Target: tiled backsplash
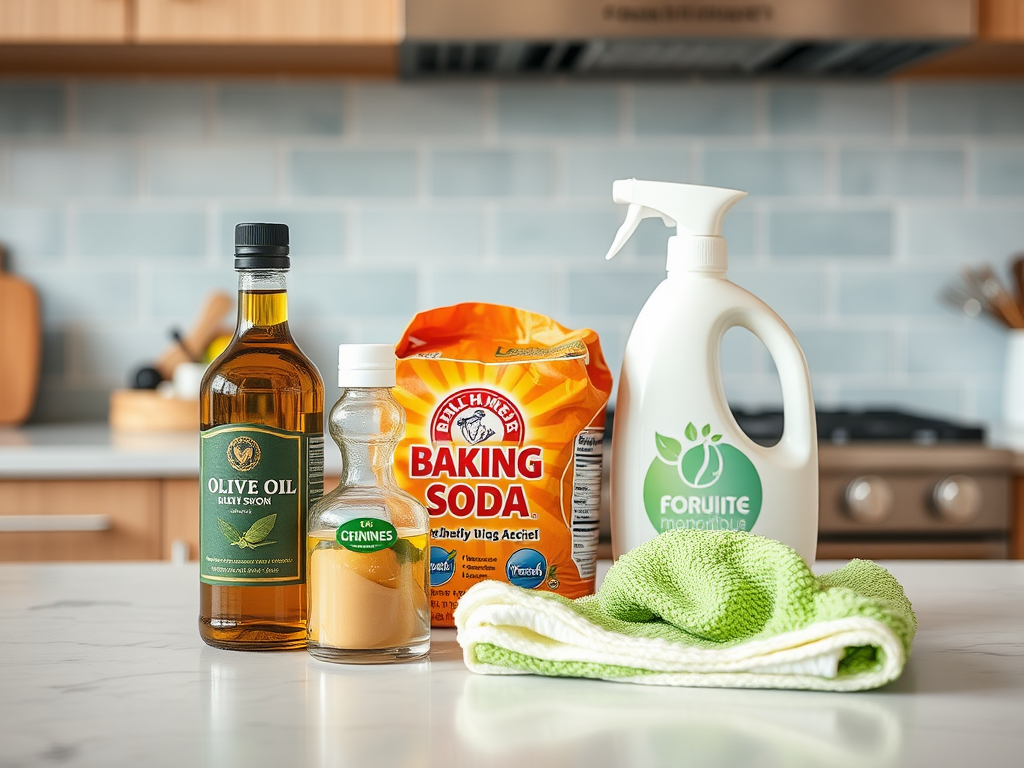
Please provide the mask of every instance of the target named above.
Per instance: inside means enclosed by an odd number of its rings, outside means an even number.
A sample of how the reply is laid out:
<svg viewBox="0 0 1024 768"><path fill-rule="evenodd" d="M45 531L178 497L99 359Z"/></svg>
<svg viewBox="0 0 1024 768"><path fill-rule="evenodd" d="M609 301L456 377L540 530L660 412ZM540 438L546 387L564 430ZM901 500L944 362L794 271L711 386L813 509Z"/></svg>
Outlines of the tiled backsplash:
<svg viewBox="0 0 1024 768"><path fill-rule="evenodd" d="M1024 245L1024 86L1013 84L790 85L786 84L403 85L358 82L33 82L0 81L0 238L11 247L14 268L42 292L46 327L43 389L35 420L103 418L109 389L125 383L132 368L159 355L173 326L187 327L208 290L235 288L230 249L233 224L246 220L281 220L292 226L291 309L296 335L324 372L332 401L337 342L396 340L412 312L433 306L474 299L508 303L550 314L567 325L596 327L616 373L633 318L662 275L668 229L649 220L620 257L609 263L602 258L625 211L610 202L610 181L629 176L733 186L752 192L728 217L732 278L768 301L795 330L810 361L817 399L825 406L894 404L966 418L998 420L1005 333L985 322L962 319L937 301L938 290L964 263L1002 264ZM723 357L730 399L748 407L778 402L778 387L767 353L743 331L728 334Z"/></svg>

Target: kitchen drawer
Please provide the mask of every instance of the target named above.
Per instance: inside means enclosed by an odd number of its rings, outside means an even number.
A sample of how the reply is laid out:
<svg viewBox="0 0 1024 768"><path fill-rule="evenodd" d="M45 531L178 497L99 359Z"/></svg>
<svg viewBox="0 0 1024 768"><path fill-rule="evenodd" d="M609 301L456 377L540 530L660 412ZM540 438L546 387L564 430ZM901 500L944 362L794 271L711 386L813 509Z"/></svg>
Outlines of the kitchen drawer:
<svg viewBox="0 0 1024 768"><path fill-rule="evenodd" d="M25 561L142 560L158 559L160 555L161 517L160 480L12 480L0 482L0 562Z"/></svg>

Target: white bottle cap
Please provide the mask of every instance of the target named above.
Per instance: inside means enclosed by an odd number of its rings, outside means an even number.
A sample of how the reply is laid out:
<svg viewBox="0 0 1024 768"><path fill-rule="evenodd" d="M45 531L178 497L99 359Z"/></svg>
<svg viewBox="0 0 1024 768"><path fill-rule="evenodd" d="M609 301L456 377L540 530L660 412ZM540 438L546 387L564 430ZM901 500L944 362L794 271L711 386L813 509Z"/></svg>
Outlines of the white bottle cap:
<svg viewBox="0 0 1024 768"><path fill-rule="evenodd" d="M394 346L389 344L341 344L339 348L339 387L376 388L390 388L396 385L396 358Z"/></svg>

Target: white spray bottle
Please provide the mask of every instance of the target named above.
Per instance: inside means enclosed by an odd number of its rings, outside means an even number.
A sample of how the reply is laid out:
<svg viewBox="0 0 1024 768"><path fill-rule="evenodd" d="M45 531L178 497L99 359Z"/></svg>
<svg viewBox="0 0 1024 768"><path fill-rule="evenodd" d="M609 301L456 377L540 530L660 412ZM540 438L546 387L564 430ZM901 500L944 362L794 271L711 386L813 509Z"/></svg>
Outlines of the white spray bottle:
<svg viewBox="0 0 1024 768"><path fill-rule="evenodd" d="M611 514L613 553L616 557L670 529L743 530L778 540L795 549L809 564L814 560L817 535L818 477L815 417L810 379L804 355L793 333L773 310L752 294L726 279L727 245L721 234L724 215L746 193L728 189L631 179L613 182L613 201L630 206L606 258L614 257L644 218L657 217L679 230L668 242L667 278L655 289L638 316L626 345L616 404L611 464ZM736 325L748 329L764 343L774 360L781 379L785 431L775 447L758 446L740 429L727 404L720 373L720 347L725 331Z"/></svg>

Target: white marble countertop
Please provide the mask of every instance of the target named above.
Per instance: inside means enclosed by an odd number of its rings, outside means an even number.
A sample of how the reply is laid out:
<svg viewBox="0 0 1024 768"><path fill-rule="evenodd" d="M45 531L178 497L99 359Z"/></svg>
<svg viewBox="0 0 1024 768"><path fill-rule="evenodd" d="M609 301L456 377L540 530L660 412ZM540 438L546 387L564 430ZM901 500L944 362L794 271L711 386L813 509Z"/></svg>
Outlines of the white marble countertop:
<svg viewBox="0 0 1024 768"><path fill-rule="evenodd" d="M0 428L0 478L154 478L199 477L199 432L147 432L113 431L105 424L69 424L35 425L17 428ZM325 474L337 477L341 468L340 453L329 438L325 452Z"/></svg>
<svg viewBox="0 0 1024 768"><path fill-rule="evenodd" d="M654 688L583 680L474 676L466 671L452 630L435 631L430 660L404 665L353 667L317 662L303 652L250 654L204 647L197 633L198 581L195 567L164 564L0 565L0 765L131 766L425 766L466 767L737 766L1020 766L1024 757L1024 563L891 563L913 602L921 625L903 678L879 691L855 694ZM832 570L834 563L820 563L816 571Z"/></svg>

